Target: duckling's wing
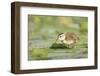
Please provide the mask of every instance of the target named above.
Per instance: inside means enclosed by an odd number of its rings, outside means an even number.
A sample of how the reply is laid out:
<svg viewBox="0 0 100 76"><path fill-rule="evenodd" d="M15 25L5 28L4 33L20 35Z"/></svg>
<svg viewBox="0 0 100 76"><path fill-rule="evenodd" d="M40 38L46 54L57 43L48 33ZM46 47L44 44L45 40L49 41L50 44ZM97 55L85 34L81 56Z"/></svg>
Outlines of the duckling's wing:
<svg viewBox="0 0 100 76"><path fill-rule="evenodd" d="M71 32L64 33L66 34L66 39L78 40L79 40L79 38L75 33Z"/></svg>

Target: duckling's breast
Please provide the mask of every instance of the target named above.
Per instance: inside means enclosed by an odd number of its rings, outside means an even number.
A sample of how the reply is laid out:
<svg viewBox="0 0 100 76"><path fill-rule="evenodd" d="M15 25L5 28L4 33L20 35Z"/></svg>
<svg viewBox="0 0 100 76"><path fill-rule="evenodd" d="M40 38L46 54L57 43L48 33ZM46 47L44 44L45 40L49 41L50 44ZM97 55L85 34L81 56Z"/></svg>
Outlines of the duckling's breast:
<svg viewBox="0 0 100 76"><path fill-rule="evenodd" d="M62 42L69 45L74 43L74 41L72 40L65 40Z"/></svg>

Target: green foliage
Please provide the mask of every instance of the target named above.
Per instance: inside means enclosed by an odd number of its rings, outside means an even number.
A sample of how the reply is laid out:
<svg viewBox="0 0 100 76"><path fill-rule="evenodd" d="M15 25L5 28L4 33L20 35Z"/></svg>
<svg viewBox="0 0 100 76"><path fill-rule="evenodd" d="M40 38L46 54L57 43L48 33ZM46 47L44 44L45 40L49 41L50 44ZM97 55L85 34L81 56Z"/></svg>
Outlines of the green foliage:
<svg viewBox="0 0 100 76"><path fill-rule="evenodd" d="M31 51L31 57L35 59L39 59L37 60L41 59L45 59L48 55L48 51L49 50L45 49L40 48L42 49L38 49L34 48L36 49L33 48Z"/></svg>
<svg viewBox="0 0 100 76"><path fill-rule="evenodd" d="M81 33L86 32L87 32L87 28L88 24L87 26L88 22L87 17L75 17L67 16L69 17L65 16L67 17L61 16L62 17L58 16L39 16L29 15L28 18L28 27L29 29L28 30L29 38L32 38L37 35L44 36L42 37L50 36L50 34L56 35L56 31L63 32L67 32L68 29L68 31L73 30L77 32L79 32L79 29ZM75 27L77 27L73 24L77 24L79 28L76 29Z"/></svg>
<svg viewBox="0 0 100 76"><path fill-rule="evenodd" d="M75 46L71 45L67 45L59 43L56 43L52 44L50 48L53 49L60 49L58 48L63 49L71 49Z"/></svg>
<svg viewBox="0 0 100 76"><path fill-rule="evenodd" d="M53 45L49 48L56 49L59 48L57 49L62 48L68 48L63 44L59 44L56 43L52 44Z"/></svg>
<svg viewBox="0 0 100 76"><path fill-rule="evenodd" d="M80 27L80 32L82 33L86 33L88 29L86 28L88 27L87 22L83 22L85 21L81 22Z"/></svg>

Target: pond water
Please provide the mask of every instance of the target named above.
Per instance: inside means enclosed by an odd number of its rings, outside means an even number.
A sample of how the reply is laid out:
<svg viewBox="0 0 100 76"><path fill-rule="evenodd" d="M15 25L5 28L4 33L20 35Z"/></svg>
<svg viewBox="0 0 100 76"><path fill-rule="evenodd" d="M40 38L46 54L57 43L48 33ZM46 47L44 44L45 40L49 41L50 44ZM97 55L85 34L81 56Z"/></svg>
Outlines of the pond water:
<svg viewBox="0 0 100 76"><path fill-rule="evenodd" d="M46 60L61 59L74 59L87 58L88 56L88 49L87 45L86 40L84 40L86 38L82 38L84 39L74 46L74 48L55 48L57 49L50 48L52 44L53 44L55 40L51 39L45 40L31 40L29 41L28 60Z"/></svg>

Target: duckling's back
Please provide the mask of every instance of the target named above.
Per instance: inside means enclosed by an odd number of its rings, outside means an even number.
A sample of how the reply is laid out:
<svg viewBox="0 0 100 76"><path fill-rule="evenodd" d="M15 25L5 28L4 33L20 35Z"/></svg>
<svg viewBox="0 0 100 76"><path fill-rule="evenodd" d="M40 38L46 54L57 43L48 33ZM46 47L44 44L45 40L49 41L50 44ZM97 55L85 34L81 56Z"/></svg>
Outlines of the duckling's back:
<svg viewBox="0 0 100 76"><path fill-rule="evenodd" d="M78 42L79 38L75 33L71 32L67 32L63 34L65 34L65 40L69 41L72 40L73 40L74 43Z"/></svg>

